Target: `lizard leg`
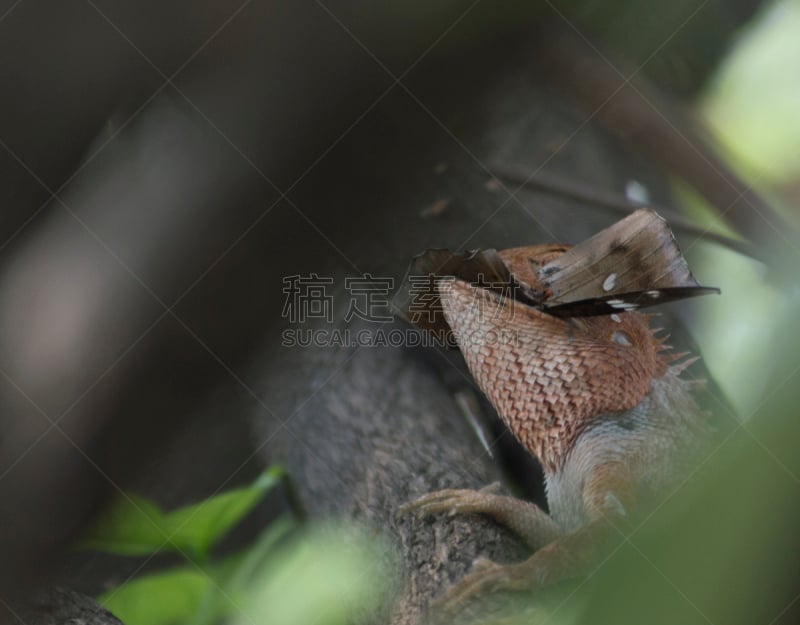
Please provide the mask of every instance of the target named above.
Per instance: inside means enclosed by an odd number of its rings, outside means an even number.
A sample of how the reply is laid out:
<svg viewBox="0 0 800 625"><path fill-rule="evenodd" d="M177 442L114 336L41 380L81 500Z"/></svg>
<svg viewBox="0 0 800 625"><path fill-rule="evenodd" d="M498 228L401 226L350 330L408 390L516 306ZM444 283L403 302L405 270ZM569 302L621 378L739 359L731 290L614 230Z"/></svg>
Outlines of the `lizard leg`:
<svg viewBox="0 0 800 625"><path fill-rule="evenodd" d="M511 564L498 564L485 559L477 560L471 572L448 589L432 606L434 613L448 615L455 613L477 597L501 591L530 591L580 577L594 564L600 561L616 533L612 529L627 516L627 510L633 504L630 474L626 466L618 462L607 462L594 467L583 486L584 505L591 520L581 528L569 534L560 533L551 518L533 504L483 491L439 491L410 504L426 511L479 511L492 516L503 522L508 519L510 529L538 524L546 532L548 527L552 528L551 540L542 546L525 562ZM535 546L536 540L528 540Z"/></svg>
<svg viewBox="0 0 800 625"><path fill-rule="evenodd" d="M442 616L455 614L476 598L492 593L506 591L530 591L579 577L592 565L600 561L612 535L609 523L604 520L597 520L570 534L562 535L537 551L525 562L510 564L497 564L485 559L478 560L470 573L452 586L431 605L433 613Z"/></svg>
<svg viewBox="0 0 800 625"><path fill-rule="evenodd" d="M518 535L534 550L541 548L556 539L562 532L552 518L535 504L512 497L497 494L492 491L500 484L493 484L481 490L457 489L447 489L430 493L400 507L399 514L415 513L421 517L439 513L447 513L451 515L477 513L489 516Z"/></svg>

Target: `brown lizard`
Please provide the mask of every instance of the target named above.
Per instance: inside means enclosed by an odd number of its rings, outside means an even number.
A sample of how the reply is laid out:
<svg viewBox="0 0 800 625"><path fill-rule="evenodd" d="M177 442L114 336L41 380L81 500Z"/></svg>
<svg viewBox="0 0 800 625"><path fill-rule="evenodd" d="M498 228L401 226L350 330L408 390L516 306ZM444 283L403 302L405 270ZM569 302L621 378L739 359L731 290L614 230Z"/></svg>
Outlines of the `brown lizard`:
<svg viewBox="0 0 800 625"><path fill-rule="evenodd" d="M461 254L432 250L418 257L411 271L445 277L430 284L439 298L423 298L426 316L415 316L413 301L405 307L412 321L430 330L443 330L461 350L476 381L515 437L544 467L549 515L536 505L486 490L448 490L431 493L403 507L403 511L425 515L439 512L487 514L516 532L536 551L526 562L505 565L479 560L473 570L438 601L438 609L455 610L472 597L501 590L529 590L579 575L585 566L597 559L614 525L628 516L642 490L660 490L680 473L680 468L711 428L690 392L697 382L682 379L679 374L697 358L685 359L686 354L671 354L649 325L650 316L635 309L664 301L718 291L700 287L690 273L666 223L652 211L640 210L578 246L548 245Z"/></svg>

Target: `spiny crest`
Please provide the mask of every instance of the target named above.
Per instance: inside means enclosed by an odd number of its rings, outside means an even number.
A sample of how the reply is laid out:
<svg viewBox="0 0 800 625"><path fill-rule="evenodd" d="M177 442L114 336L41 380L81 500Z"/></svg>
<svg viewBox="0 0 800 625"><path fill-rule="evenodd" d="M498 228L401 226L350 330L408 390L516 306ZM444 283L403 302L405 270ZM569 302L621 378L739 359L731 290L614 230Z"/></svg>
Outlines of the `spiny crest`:
<svg viewBox="0 0 800 625"><path fill-rule="evenodd" d="M668 333L661 336L656 336L660 333L666 330L663 327L651 328L651 339L657 355L657 358L666 365L667 369L677 377L696 362L700 360L700 356L691 356L691 352L687 351L679 352L672 352L673 347L665 342L672 336ZM647 322L655 316L654 314L637 313Z"/></svg>

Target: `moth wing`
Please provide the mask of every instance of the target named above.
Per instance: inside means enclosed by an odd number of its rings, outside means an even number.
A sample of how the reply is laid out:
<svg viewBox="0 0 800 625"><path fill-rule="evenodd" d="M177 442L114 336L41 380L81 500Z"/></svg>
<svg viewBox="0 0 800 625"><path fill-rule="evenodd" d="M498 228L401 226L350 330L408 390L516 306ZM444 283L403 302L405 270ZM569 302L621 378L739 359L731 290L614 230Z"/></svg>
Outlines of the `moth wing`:
<svg viewBox="0 0 800 625"><path fill-rule="evenodd" d="M551 294L548 298L545 307L548 312L562 316L597 315L629 310L718 291L717 289L701 287L692 275L671 230L664 219L651 209L641 209L570 249L556 259L539 269L539 276ZM615 307L613 302L622 302Z"/></svg>
<svg viewBox="0 0 800 625"><path fill-rule="evenodd" d="M550 306L544 306L543 310L551 315L559 317L576 317L604 315L623 312L634 311L642 308L703 295L720 293L719 288L699 286L695 287L675 287L611 295L598 298L592 298Z"/></svg>

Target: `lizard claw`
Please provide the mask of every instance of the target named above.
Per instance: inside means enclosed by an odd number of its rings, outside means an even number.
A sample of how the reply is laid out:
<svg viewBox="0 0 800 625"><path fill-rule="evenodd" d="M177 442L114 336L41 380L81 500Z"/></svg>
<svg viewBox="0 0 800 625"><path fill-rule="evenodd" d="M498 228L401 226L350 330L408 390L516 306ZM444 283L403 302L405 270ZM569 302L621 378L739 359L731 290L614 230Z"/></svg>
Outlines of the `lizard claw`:
<svg viewBox="0 0 800 625"><path fill-rule="evenodd" d="M466 489L447 489L429 493L403 505L397 511L398 516L413 513L420 517L429 516L433 514L445 512L452 516L467 512L477 511L477 505L484 500L484 496L499 487L498 482L479 491Z"/></svg>
<svg viewBox="0 0 800 625"><path fill-rule="evenodd" d="M480 556L474 560L472 566L471 573L477 573L481 571L487 571L498 565L491 560L487 558Z"/></svg>

